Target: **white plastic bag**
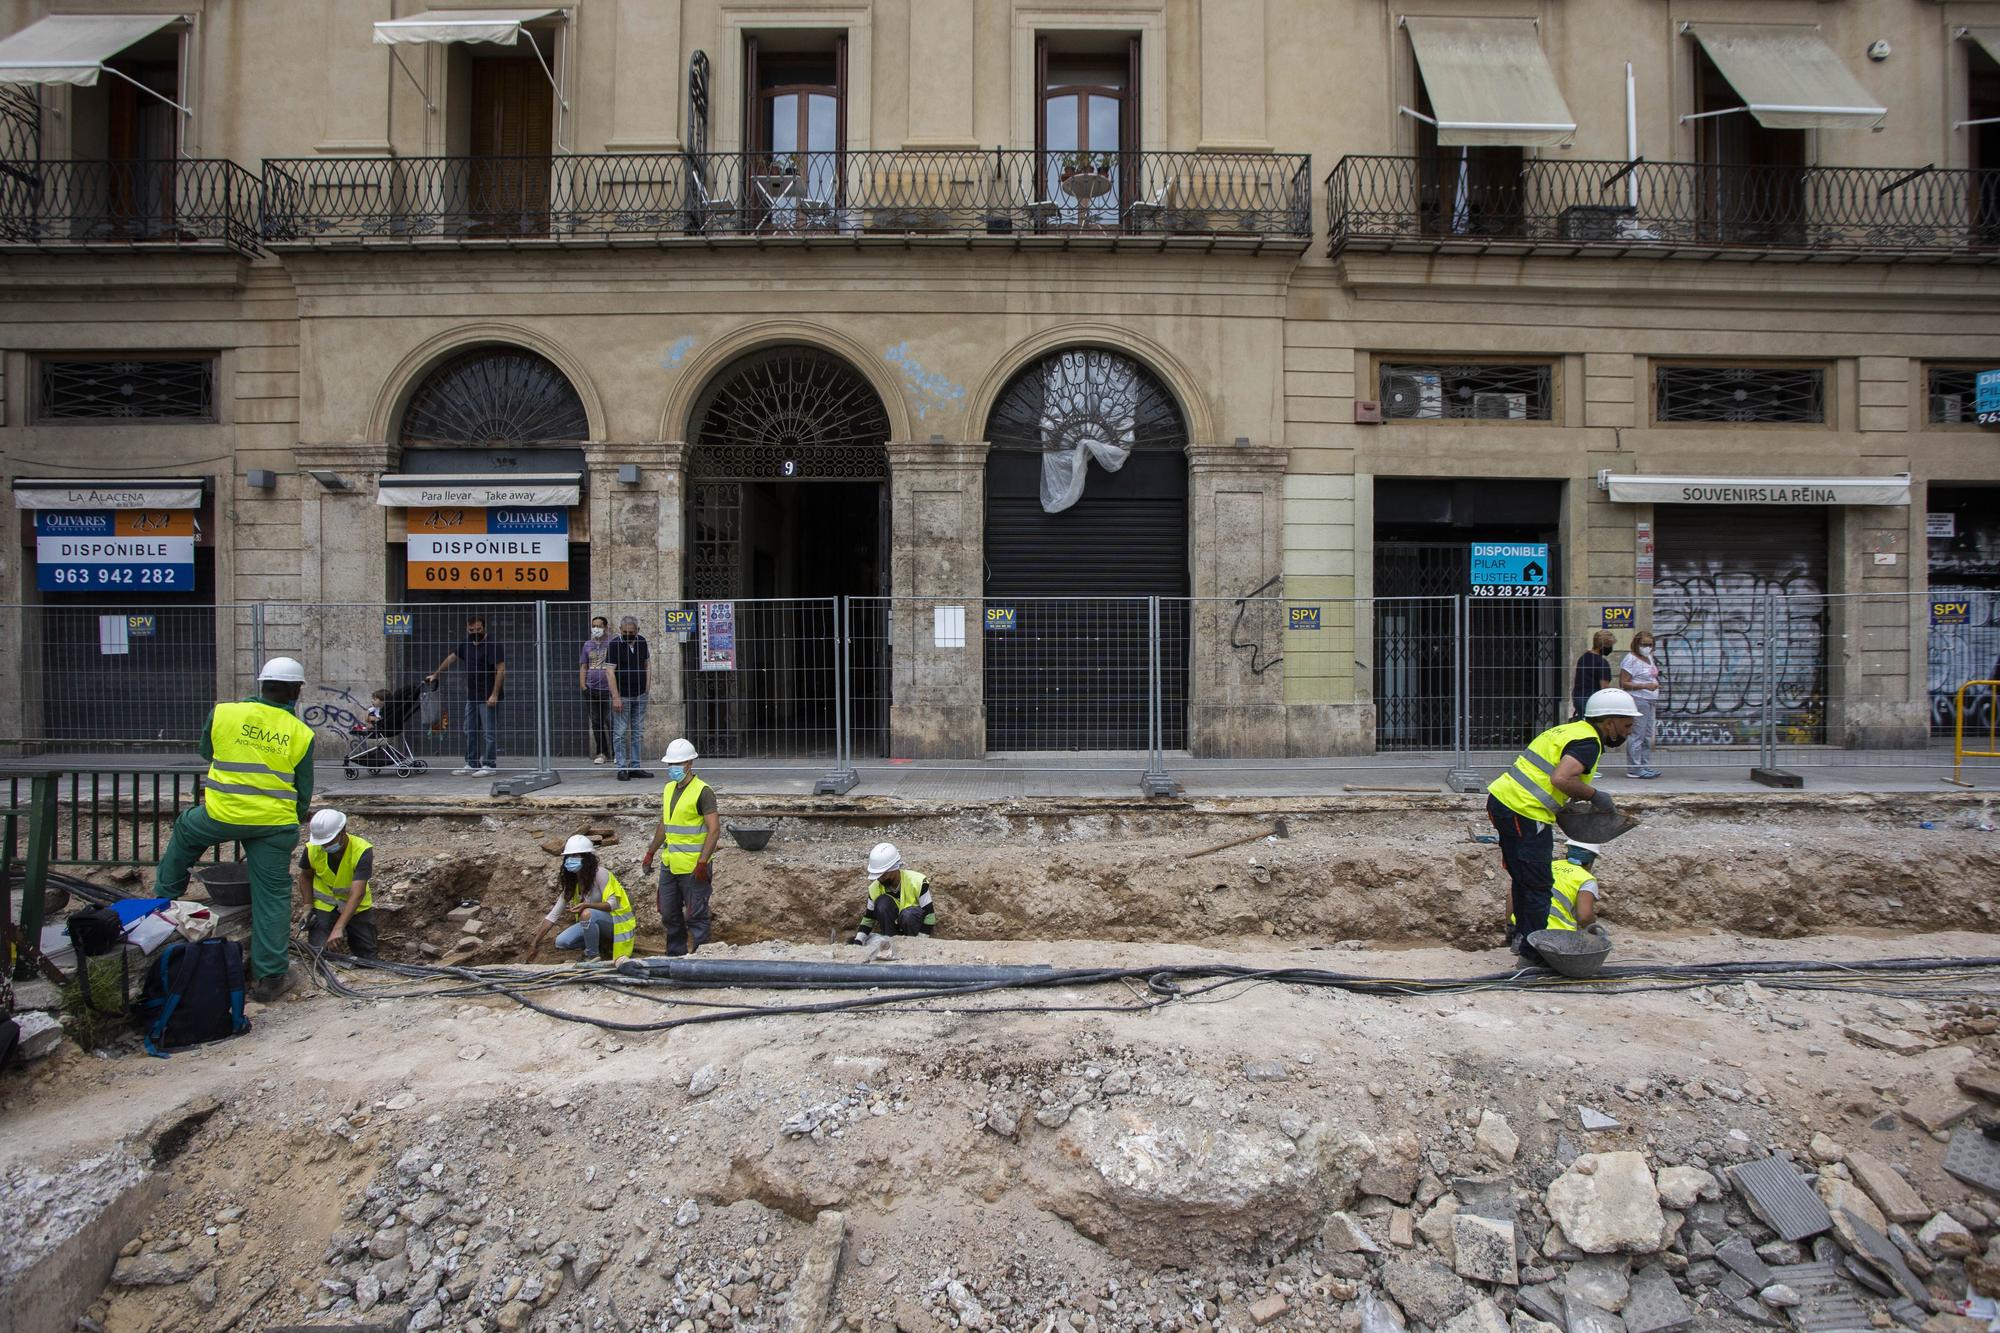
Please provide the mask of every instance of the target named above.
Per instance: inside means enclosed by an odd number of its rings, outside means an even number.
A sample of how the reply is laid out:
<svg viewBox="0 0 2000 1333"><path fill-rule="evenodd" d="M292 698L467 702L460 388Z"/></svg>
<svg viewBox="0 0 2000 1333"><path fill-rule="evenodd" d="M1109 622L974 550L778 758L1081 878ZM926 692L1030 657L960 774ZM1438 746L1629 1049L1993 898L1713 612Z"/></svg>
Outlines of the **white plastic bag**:
<svg viewBox="0 0 2000 1333"><path fill-rule="evenodd" d="M1044 452L1040 484L1040 505L1046 513L1059 513L1071 507L1082 497L1088 462L1093 456L1101 467L1112 472L1120 470L1130 455L1130 448L1094 439L1083 439L1068 451L1053 450Z"/></svg>

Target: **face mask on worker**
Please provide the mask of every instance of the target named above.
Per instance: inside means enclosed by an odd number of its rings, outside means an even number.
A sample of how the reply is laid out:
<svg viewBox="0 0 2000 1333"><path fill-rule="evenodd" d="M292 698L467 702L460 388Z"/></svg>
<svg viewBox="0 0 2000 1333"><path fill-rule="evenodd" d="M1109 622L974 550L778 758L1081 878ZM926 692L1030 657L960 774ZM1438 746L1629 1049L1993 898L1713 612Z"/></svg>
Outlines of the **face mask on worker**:
<svg viewBox="0 0 2000 1333"><path fill-rule="evenodd" d="M684 781L687 775L687 769L682 765L677 764L669 766L667 771L670 779L675 782Z"/></svg>
<svg viewBox="0 0 2000 1333"><path fill-rule="evenodd" d="M483 641L486 636L484 630L468 630L467 635L469 641L476 642Z"/></svg>
<svg viewBox="0 0 2000 1333"><path fill-rule="evenodd" d="M599 625L594 625L591 629L591 637L594 639L602 639L606 633L606 627Z"/></svg>
<svg viewBox="0 0 2000 1333"><path fill-rule="evenodd" d="M583 858L579 856L569 856L564 859L563 864L564 869L571 873L579 872L583 866Z"/></svg>
<svg viewBox="0 0 2000 1333"><path fill-rule="evenodd" d="M1621 748L1626 742L1626 737L1622 735L1617 736L1607 736L1603 738L1603 742L1606 747L1612 749Z"/></svg>
<svg viewBox="0 0 2000 1333"><path fill-rule="evenodd" d="M638 631L634 628L627 628L622 630L622 638L628 641L636 640L638 636Z"/></svg>
<svg viewBox="0 0 2000 1333"><path fill-rule="evenodd" d="M1654 649L1652 644L1648 643L1640 646L1638 650L1639 654L1648 659L1652 658Z"/></svg>

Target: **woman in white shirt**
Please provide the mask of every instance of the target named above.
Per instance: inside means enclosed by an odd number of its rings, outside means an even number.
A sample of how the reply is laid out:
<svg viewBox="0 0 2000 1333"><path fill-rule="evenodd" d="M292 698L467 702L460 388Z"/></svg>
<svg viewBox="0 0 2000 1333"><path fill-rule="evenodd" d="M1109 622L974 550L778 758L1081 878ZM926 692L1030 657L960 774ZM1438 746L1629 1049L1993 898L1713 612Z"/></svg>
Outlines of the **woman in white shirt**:
<svg viewBox="0 0 2000 1333"><path fill-rule="evenodd" d="M1652 766L1657 707L1660 697L1662 674L1655 660L1655 638L1650 632L1638 631L1632 638L1627 655L1620 661L1619 686L1631 694L1640 712L1627 744L1627 776L1642 779L1658 778L1662 775Z"/></svg>

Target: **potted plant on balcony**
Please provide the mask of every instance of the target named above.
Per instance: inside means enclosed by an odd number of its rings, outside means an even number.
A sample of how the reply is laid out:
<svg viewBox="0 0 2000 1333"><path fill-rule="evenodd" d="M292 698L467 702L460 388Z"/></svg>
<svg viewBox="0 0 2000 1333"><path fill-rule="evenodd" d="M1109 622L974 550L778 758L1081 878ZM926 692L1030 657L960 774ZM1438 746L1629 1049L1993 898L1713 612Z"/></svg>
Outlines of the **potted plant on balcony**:
<svg viewBox="0 0 2000 1333"><path fill-rule="evenodd" d="M1061 181L1068 181L1079 175L1109 176L1113 163L1113 154L1107 152L1073 151L1061 155L1059 167Z"/></svg>

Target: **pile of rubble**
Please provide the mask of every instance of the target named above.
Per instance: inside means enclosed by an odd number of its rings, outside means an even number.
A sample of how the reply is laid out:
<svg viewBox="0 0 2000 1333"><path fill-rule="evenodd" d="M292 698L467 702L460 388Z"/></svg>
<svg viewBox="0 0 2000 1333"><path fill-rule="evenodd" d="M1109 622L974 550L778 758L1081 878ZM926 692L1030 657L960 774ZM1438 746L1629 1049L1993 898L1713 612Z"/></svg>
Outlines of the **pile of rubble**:
<svg viewBox="0 0 2000 1333"><path fill-rule="evenodd" d="M1879 1157L1817 1135L1805 1152L1750 1155L1750 1140L1737 1129L1706 1153L1665 1161L1667 1151L1584 1151L1591 1137L1621 1130L1617 1118L1583 1105L1564 1117L1543 1105L1547 1117L1566 1121L1549 1163L1517 1161L1520 1138L1502 1115L1487 1110L1466 1130L1488 1170L1447 1179L1414 1163L1364 1176L1359 1203L1333 1215L1322 1233L1322 1268L1348 1282L1356 1310L1345 1326L1372 1333L1428 1328L1439 1333L1670 1333L1683 1329L1795 1328L1809 1333L1901 1327L1932 1333L1981 1333L2000 1326L2000 1205L1974 1194L1945 1208L1932 1209L1901 1171ZM1949 1135L1945 1169L1962 1181L2000 1197L2000 1146L1968 1122ZM1255 1313L1260 1324L1284 1311L1281 1303Z"/></svg>

